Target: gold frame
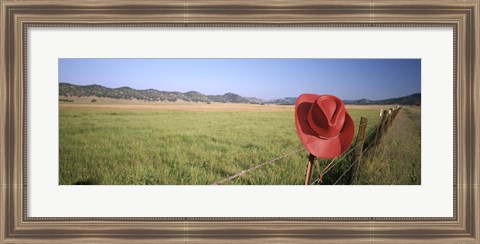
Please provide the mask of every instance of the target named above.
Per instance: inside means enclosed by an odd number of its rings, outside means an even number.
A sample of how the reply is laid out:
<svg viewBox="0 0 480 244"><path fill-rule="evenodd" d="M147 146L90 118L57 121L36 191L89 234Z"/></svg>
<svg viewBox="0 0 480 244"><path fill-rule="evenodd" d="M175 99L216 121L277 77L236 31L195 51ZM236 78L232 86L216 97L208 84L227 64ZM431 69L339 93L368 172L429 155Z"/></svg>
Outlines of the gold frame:
<svg viewBox="0 0 480 244"><path fill-rule="evenodd" d="M218 1L212 0L186 1L182 0L174 1L120 1L97 0L93 1L27 0L23 1L0 0L0 136L0 243L61 242L142 242L240 242L410 242L459 242L480 243L480 218L479 155L480 125L479 121L480 19L479 0L376 1L372 0L346 1L311 0L289 1L248 0ZM26 98L26 29L31 26L196 26L200 27L223 26L286 26L290 27L311 26L356 27L451 26L454 30L454 127L455 167L454 174L454 216L450 218L34 218L26 216L26 154Z"/></svg>

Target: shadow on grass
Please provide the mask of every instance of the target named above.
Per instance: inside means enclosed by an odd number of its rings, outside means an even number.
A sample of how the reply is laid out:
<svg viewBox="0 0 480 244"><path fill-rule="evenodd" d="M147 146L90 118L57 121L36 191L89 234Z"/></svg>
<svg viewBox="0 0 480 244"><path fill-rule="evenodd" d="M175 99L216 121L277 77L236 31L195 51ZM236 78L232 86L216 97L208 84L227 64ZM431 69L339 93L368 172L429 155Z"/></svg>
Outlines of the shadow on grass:
<svg viewBox="0 0 480 244"><path fill-rule="evenodd" d="M92 179L88 179L84 180L81 180L74 183L73 185L99 185L99 184L98 180Z"/></svg>

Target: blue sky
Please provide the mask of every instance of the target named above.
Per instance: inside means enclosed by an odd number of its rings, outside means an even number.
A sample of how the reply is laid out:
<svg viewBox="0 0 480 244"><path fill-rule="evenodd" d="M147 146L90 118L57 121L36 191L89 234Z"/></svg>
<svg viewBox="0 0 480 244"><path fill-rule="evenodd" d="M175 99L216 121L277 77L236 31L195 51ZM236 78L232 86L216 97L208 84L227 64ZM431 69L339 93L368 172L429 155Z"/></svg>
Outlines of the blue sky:
<svg viewBox="0 0 480 244"><path fill-rule="evenodd" d="M266 99L289 97L296 97L303 93L331 94L344 99L357 99L364 98L376 100L403 96L421 92L421 59L415 59L59 59L59 82L66 82L79 85L86 85L97 84L112 88L127 86L136 89L155 89L165 91L177 91L182 92L197 91L207 95L222 95L228 92L232 92L242 96Z"/></svg>

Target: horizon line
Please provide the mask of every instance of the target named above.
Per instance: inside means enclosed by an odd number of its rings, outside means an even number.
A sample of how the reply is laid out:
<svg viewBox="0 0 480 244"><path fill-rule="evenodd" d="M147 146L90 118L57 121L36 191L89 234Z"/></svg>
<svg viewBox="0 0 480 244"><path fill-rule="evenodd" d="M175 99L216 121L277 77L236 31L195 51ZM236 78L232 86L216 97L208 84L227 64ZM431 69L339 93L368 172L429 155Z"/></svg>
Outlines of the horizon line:
<svg viewBox="0 0 480 244"><path fill-rule="evenodd" d="M238 95L245 98L254 98L269 101L267 100L272 100L290 98L298 98L301 94L297 96L288 96L284 97L267 99L261 98L256 97L246 96L232 92L227 92L223 94L212 94L208 95L198 91L192 90L184 92L179 91L175 91L159 90L155 88L140 89L131 87L129 86L114 87L110 87L103 85L99 84L81 85L69 82L60 81L59 84L63 83L82 87L91 86L95 85L104 87L110 89L130 88L130 89L139 91L154 90L161 92L175 92L185 94L183 93L196 92L206 96L220 96L228 94L233 94ZM375 100L363 97L362 98L346 99L341 99L344 101L352 101L366 99L366 100L375 101L385 100L398 98L410 96L416 94L421 94L421 92L415 92L413 93L401 96L392 97L380 99L375 99ZM326 95L329 93L324 93L326 94L319 94L322 95Z"/></svg>

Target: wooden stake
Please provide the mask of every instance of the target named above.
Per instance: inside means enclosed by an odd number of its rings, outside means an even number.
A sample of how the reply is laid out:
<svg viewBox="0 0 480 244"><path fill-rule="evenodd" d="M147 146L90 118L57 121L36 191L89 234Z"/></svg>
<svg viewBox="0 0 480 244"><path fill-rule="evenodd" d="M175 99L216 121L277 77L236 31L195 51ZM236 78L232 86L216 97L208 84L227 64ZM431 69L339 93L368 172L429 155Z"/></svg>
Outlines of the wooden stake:
<svg viewBox="0 0 480 244"><path fill-rule="evenodd" d="M355 153L352 164L354 164L350 170L349 178L348 183L351 185L355 183L359 165L362 159L363 153L363 149L365 138L368 119L364 117L361 117L356 142L355 149Z"/></svg>
<svg viewBox="0 0 480 244"><path fill-rule="evenodd" d="M388 124L386 129L387 129L391 126L393 118L393 110L394 109L390 108L388 114L388 119L387 124Z"/></svg>
<svg viewBox="0 0 480 244"><path fill-rule="evenodd" d="M381 116L379 124L377 128L376 135L375 143L377 144L382 136L383 130L384 132L385 120L386 122L388 112L386 110L382 110L381 112Z"/></svg>
<svg viewBox="0 0 480 244"><path fill-rule="evenodd" d="M387 114L387 111L382 109L380 112L380 120L377 126L377 128L375 138L373 143L374 143L372 150L372 158L374 158L375 154L376 148L378 145L381 138L382 134L384 130L383 129Z"/></svg>
<svg viewBox="0 0 480 244"><path fill-rule="evenodd" d="M308 160L308 162L306 174L305 185L309 185L310 183L312 173L313 165L315 160L315 156L312 154L310 154Z"/></svg>

